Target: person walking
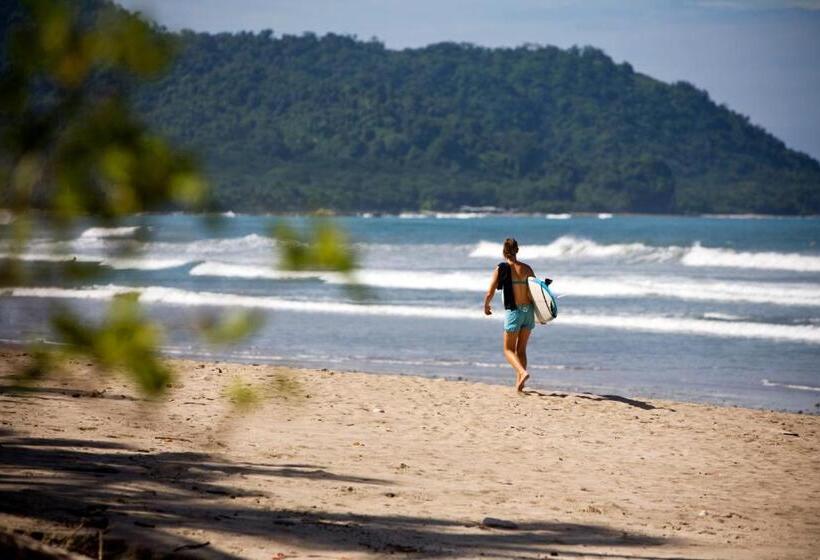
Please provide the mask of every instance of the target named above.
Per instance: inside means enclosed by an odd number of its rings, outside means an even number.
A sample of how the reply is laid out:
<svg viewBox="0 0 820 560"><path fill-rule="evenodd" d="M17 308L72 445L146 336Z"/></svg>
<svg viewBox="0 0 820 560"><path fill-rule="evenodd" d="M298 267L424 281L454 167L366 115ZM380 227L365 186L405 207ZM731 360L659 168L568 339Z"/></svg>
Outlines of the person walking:
<svg viewBox="0 0 820 560"><path fill-rule="evenodd" d="M519 249L517 241L508 237L504 242L502 254L505 260L497 265L484 300L484 315L492 315L491 302L496 291L501 290L505 309L504 336L504 357L516 372L515 390L521 393L530 376L527 370L527 345L535 323L534 306L527 283L527 278L535 276L533 269L527 264L516 259Z"/></svg>

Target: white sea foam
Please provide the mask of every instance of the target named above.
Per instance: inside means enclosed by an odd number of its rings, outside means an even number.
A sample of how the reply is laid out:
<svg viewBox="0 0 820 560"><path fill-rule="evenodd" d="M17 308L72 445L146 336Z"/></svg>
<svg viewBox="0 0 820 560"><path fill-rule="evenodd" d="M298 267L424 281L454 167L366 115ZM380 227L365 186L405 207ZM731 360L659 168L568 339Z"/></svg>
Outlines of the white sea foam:
<svg viewBox="0 0 820 560"><path fill-rule="evenodd" d="M276 240L256 233L234 238L200 239L189 242L138 242L129 238L127 247L134 251L125 254L112 251L110 245L115 233L125 234L126 227L119 232L106 231L100 236L99 228L90 228L79 238L66 242L41 240L32 242L24 254L11 254L0 245L0 258L13 258L26 261L61 262L75 261L80 262L94 262L118 270L158 270L177 267L194 262L212 260L240 261L261 267L276 260ZM127 240L117 238L121 243ZM225 276L239 275L232 273Z"/></svg>
<svg viewBox="0 0 820 560"><path fill-rule="evenodd" d="M267 266L261 265L245 265L214 261L206 261L195 266L189 271L189 275L253 279L268 279L279 280L302 279L320 279L331 277L330 273L303 271L284 271L276 269L271 265Z"/></svg>
<svg viewBox="0 0 820 560"><path fill-rule="evenodd" d="M401 212L397 217L404 219L422 219L426 218L445 219L458 219L462 220L469 219L482 218L488 216L489 212Z"/></svg>
<svg viewBox="0 0 820 560"><path fill-rule="evenodd" d="M616 316L568 315L561 317L562 323L578 326L609 328L623 330L662 333L700 335L734 338L746 338L780 340L820 344L820 328L807 325L786 325L752 322L737 322L715 321L698 319L651 316Z"/></svg>
<svg viewBox="0 0 820 560"><path fill-rule="evenodd" d="M675 278L626 276L599 278L569 276L556 279L552 285L553 292L561 296L601 298L628 297L655 297L694 301L737 302L762 303L790 306L820 306L820 284L729 282ZM487 272L463 271L444 272L373 269L362 269L350 276L319 271L279 271L270 266L242 265L208 260L191 269L190 274L196 276L233 277L237 278L282 280L299 279L317 279L330 284L344 284L355 282L365 286L389 289L439 290L458 292L486 292L491 277Z"/></svg>
<svg viewBox="0 0 820 560"><path fill-rule="evenodd" d="M565 365L559 364L548 364L544 365L528 365L528 369L547 370L561 370L576 369ZM509 364L498 362L494 363L484 362L473 362L469 365L480 368L488 368L505 369L509 367ZM593 367L588 369L594 369Z"/></svg>
<svg viewBox="0 0 820 560"><path fill-rule="evenodd" d="M703 319L708 319L724 321L739 321L745 319L744 317L736 315L726 313L714 312L707 312L703 314Z"/></svg>
<svg viewBox="0 0 820 560"><path fill-rule="evenodd" d="M518 256L523 259L546 259L569 258L592 259L619 258L647 259L652 260L668 260L680 256L686 249L678 247L653 247L640 243L618 244L599 244L591 240L568 235L559 237L547 245L524 245ZM499 258L502 253L503 244L487 241L480 241L470 254L470 257L486 257Z"/></svg>
<svg viewBox="0 0 820 560"><path fill-rule="evenodd" d="M80 239L99 238L122 237L128 237L133 235L139 228L139 226L128 226L124 227L113 227L109 228L105 227L94 227L86 229L80 236Z"/></svg>
<svg viewBox="0 0 820 560"><path fill-rule="evenodd" d="M791 306L820 306L820 284L747 282L737 281L732 282L678 278L621 276L603 279L584 277L564 277L556 279L552 287L554 291L566 296L578 296L598 298L621 297L657 297L693 301L710 301L726 303L742 302Z"/></svg>
<svg viewBox="0 0 820 560"><path fill-rule="evenodd" d="M703 214L700 216L704 218L717 219L746 220L753 219L764 219L768 220L783 219L788 219L793 218L788 216L771 215L763 214L745 213L747 214Z"/></svg>
<svg viewBox="0 0 820 560"><path fill-rule="evenodd" d="M732 282L664 277L614 276L605 278L565 276L557 278L552 286L553 292L561 296L600 298L631 297L654 297L692 301L741 302L794 306L820 306L820 285L805 283ZM192 276L282 280L316 279L331 284L346 284L354 282L370 287L392 289L440 290L458 292L483 292L488 288L489 273L470 271L436 272L432 271L361 269L351 276L322 271L284 271L274 269L272 253L264 252L258 257L262 264L246 264L209 260L196 265L189 271ZM210 245L196 241L197 247L182 247L130 257L115 257L66 254L26 253L15 257L25 261L64 262L97 262L104 266L119 270L158 270L179 267L197 260L199 256L210 253L215 256L233 256L240 245L264 244L271 248L271 240L257 236L229 240L216 240ZM13 254L0 254L0 258L12 258Z"/></svg>
<svg viewBox="0 0 820 560"><path fill-rule="evenodd" d="M773 382L767 379L762 379L761 381L764 386L775 387L781 387L804 391L820 392L820 387L804 385L796 384L785 383Z"/></svg>
<svg viewBox="0 0 820 560"><path fill-rule="evenodd" d="M449 273L364 269L348 276L342 274L322 271L282 271L269 266L241 265L221 262L207 261L191 269L190 274L196 276L236 277L236 278L285 280L300 279L317 279L329 284L345 284L356 283L371 287L402 289L417 289L421 290L438 289L452 291L486 291L490 276L457 272Z"/></svg>
<svg viewBox="0 0 820 560"><path fill-rule="evenodd" d="M255 253L267 256L265 252L276 248L276 242L272 238L254 233L240 237L226 238L200 239L188 242L151 241L142 243L135 243L134 248L139 250L144 254L178 258L182 254L186 255L189 260L197 260L196 257L206 258L213 255L232 255L240 252L251 255ZM95 251L103 251L106 247L105 240L98 237L89 236L85 238L81 237L69 244L59 243L44 245L42 249L59 249L91 252Z"/></svg>
<svg viewBox="0 0 820 560"><path fill-rule="evenodd" d="M0 295L5 296L43 298L61 298L70 299L103 300L110 299L116 295L124 293L138 291L140 288L128 288L120 286L110 285L106 286L93 286L89 288L80 289L58 288L52 287L30 288L14 288L0 289Z"/></svg>
<svg viewBox="0 0 820 560"><path fill-rule="evenodd" d="M187 264L191 261L184 259L162 258L152 258L137 256L129 258L121 257L103 258L99 264L113 269L122 270L142 270L153 271L179 267Z"/></svg>
<svg viewBox="0 0 820 560"><path fill-rule="evenodd" d="M487 216L487 213L477 212L454 212L450 213L446 212L439 212L434 214L434 217L438 219L469 219L482 218Z"/></svg>
<svg viewBox="0 0 820 560"><path fill-rule="evenodd" d="M430 367L471 367L489 369L504 369L509 368L508 364L500 362L493 363L487 362L476 362L465 360L420 359L422 360L410 359L380 358L375 358L363 356L354 356L353 359L364 359L371 363L395 365L425 366ZM529 368L539 370L563 370L573 369L563 364L547 364L545 365L530 365Z"/></svg>
<svg viewBox="0 0 820 560"><path fill-rule="evenodd" d="M163 304L185 306L206 306L255 308L308 313L402 317L414 317L430 319L465 319L480 320L486 318L479 309L381 304L371 305L335 302L300 301L271 297L209 292L197 292L165 287L132 287L109 285L80 289L44 287L36 288L11 288L0 290L0 294L5 296L97 300L107 300L118 294L139 291L141 301L150 304ZM820 328L812 325L788 325L752 322L739 322L716 321L692 318L643 315L597 315L563 314L552 328L564 325L645 332L775 340L820 344ZM497 321L503 317L496 313L492 318Z"/></svg>
<svg viewBox="0 0 820 560"><path fill-rule="evenodd" d="M190 262L189 260L168 258L150 258L141 256L125 257L113 257L67 254L51 254L25 253L17 255L6 253L0 253L0 258L7 258L30 262L71 262L96 263L116 270L158 270L182 266Z"/></svg>
<svg viewBox="0 0 820 560"><path fill-rule="evenodd" d="M699 244L694 244L681 259L683 265L695 267L728 267L815 272L820 271L820 256L804 255L796 253L761 252L737 252L730 249L712 248L703 247Z"/></svg>
<svg viewBox="0 0 820 560"><path fill-rule="evenodd" d="M329 283L344 283L353 281L366 286L393 289L407 289L457 291L486 291L489 284L489 275L482 275L466 272L453 272L449 273L418 271L386 270L365 269L357 271L350 279L338 275L322 278Z"/></svg>
<svg viewBox="0 0 820 560"><path fill-rule="evenodd" d="M588 239L567 235L558 238L546 245L524 245L519 255L522 259L613 259L629 261L659 262L678 261L685 266L694 267L726 267L814 272L820 271L820 256L795 253L763 252L740 252L730 249L702 247L698 242L690 247L672 246L651 246L641 243L627 243L601 244ZM488 241L480 241L470 253L469 257L486 258L499 258L502 253L502 244Z"/></svg>
<svg viewBox="0 0 820 560"><path fill-rule="evenodd" d="M56 288L45 287L39 288L13 288L0 290L0 294L21 297L31 297L96 300L106 300L123 293L140 292L140 301L147 303L154 303L187 306L208 306L253 308L292 311L357 315L378 315L387 316L466 319L484 316L479 310L438 307L391 305L369 305L338 302L327 302L288 300L274 297L240 295L227 293L197 292L159 286L143 287L131 287L111 285L80 289Z"/></svg>
<svg viewBox="0 0 820 560"><path fill-rule="evenodd" d="M250 234L240 237L230 238L201 239L191 242L185 243L155 242L146 244L145 250L148 251L169 253L173 252L177 253L181 252L193 257L199 256L204 257L211 255L223 254L230 255L237 252L253 253L257 251L260 256L269 257L269 251L276 247L276 241L269 237L257 234Z"/></svg>

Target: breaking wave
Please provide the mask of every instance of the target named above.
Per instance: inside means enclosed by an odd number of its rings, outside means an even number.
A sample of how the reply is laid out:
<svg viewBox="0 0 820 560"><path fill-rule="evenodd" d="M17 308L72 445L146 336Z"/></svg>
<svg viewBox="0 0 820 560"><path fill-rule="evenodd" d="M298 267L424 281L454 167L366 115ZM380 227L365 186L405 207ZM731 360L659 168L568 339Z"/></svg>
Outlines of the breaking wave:
<svg viewBox="0 0 820 560"><path fill-rule="evenodd" d="M550 259L567 258L590 259L627 258L658 261L679 258L686 249L679 247L653 247L640 243L618 244L599 244L591 240L568 235L559 237L547 245L524 245L518 255L523 259ZM499 258L502 253L503 244L487 241L480 241L470 254L470 257L486 257Z"/></svg>
<svg viewBox="0 0 820 560"><path fill-rule="evenodd" d="M766 379L762 379L761 381L764 386L773 387L780 387L792 389L796 390L807 391L820 392L820 387L804 385L796 384L773 382Z"/></svg>
<svg viewBox="0 0 820 560"><path fill-rule="evenodd" d="M552 285L554 292L562 296L601 298L624 297L656 297L694 301L739 302L760 303L791 306L820 306L820 284L729 282L675 278L658 278L623 276L604 279L587 277L563 277L556 279ZM208 261L191 268L190 275L253 279L289 280L296 279L314 279L330 284L345 284L355 282L369 287L391 289L439 290L458 292L485 292L489 286L490 274L467 271L445 272L370 269L362 269L350 276L320 271L281 271L269 266L242 265L222 262Z"/></svg>
<svg viewBox="0 0 820 560"><path fill-rule="evenodd" d="M804 272L820 272L820 256L791 253L767 252L740 252L729 249L703 247L698 242L689 247L675 246L652 246L641 243L600 244L588 239L567 235L558 238L546 245L523 245L519 256L523 259L614 259L653 262L677 261L685 266L694 267L725 267L780 270ZM502 253L502 244L488 241L480 241L470 253L470 257L483 258L499 258Z"/></svg>
<svg viewBox="0 0 820 560"><path fill-rule="evenodd" d="M6 253L0 253L0 260L5 258L31 262L71 262L94 263L118 270L141 270L152 271L179 267L190 263L190 260L174 258L157 258L137 256L131 257L113 257L65 254L48 254L28 253L17 255Z"/></svg>
<svg viewBox="0 0 820 560"><path fill-rule="evenodd" d="M100 238L121 237L128 237L136 233L140 226L128 226L126 227L112 227L108 228L104 227L95 227L89 228L82 232L80 239Z"/></svg>
<svg viewBox="0 0 820 560"><path fill-rule="evenodd" d="M423 306L304 301L262 296L251 296L227 293L199 292L157 286L135 287L108 285L81 289L43 287L37 288L10 288L0 291L4 296L19 297L100 300L107 300L118 294L138 291L142 302L149 304L162 304L193 307L202 306L254 308L307 313L401 317L413 317L431 319L462 319L481 320L486 318L481 311L473 308L458 308ZM719 321L696 318L643 315L597 315L565 314L560 317L560 325L600 328L644 332L775 340L820 344L820 328L812 325L787 325L741 321ZM492 315L492 319L498 321L502 315Z"/></svg>
<svg viewBox="0 0 820 560"><path fill-rule="evenodd" d="M349 276L337 273L320 271L282 271L269 266L243 265L221 262L207 261L192 268L190 274L194 276L210 276L255 279L289 280L294 279L316 279L329 284L343 284L356 283L371 287L401 289L464 291L486 291L490 276L466 272L443 273L415 271L362 269Z"/></svg>
<svg viewBox="0 0 820 560"><path fill-rule="evenodd" d="M61 262L75 261L80 262L93 262L119 270L157 270L172 268L199 261L216 258L229 258L240 259L244 262L259 263L272 262L275 258L276 241L263 235L254 234L233 238L201 239L189 242L159 242L155 241L141 242L129 239L127 247L132 250L126 254L113 252L109 244L114 238L124 241L123 237L131 234L137 228L89 228L78 238L72 241L52 242L37 241L30 244L27 252L20 254L0 252L0 258L11 258L26 261Z"/></svg>
<svg viewBox="0 0 820 560"><path fill-rule="evenodd" d="M808 272L820 272L820 256L804 255L796 253L761 252L738 252L728 249L702 247L700 244L695 244L684 254L681 260L683 265L695 267L727 267L781 270Z"/></svg>
<svg viewBox="0 0 820 560"><path fill-rule="evenodd" d="M330 273L303 271L285 271L276 269L271 266L257 265L246 265L213 261L206 261L195 266L188 273L193 276L206 276L251 279L291 280L300 279L327 279L334 275Z"/></svg>
<svg viewBox="0 0 820 560"><path fill-rule="evenodd" d="M182 254L190 256L189 260L195 260L197 256L205 258L210 255L229 254L240 252L251 254L258 252L270 251L276 247L276 242L273 238L253 233L241 237L227 238L199 239L194 241L184 242L151 241L134 243L133 247L146 255L155 254L163 254L177 258ZM113 237L113 235L84 235L90 230L86 230L84 234L72 242L45 244L38 251L42 253L52 250L67 252L78 249L84 251L104 250L107 246L104 242L106 237Z"/></svg>
<svg viewBox="0 0 820 560"><path fill-rule="evenodd" d="M100 261L100 264L116 270L143 270L148 271L161 270L180 267L190 263L190 261L185 259L163 258L144 258L140 257L124 258L105 258Z"/></svg>

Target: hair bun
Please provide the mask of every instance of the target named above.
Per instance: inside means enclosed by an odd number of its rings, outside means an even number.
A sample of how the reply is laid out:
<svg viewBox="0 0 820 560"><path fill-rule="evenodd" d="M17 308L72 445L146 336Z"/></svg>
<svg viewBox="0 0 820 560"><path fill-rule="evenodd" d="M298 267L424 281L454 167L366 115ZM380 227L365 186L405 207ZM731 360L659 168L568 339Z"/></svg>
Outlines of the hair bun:
<svg viewBox="0 0 820 560"><path fill-rule="evenodd" d="M513 238L508 238L504 240L503 249L503 256L508 259L516 256L519 250L517 241Z"/></svg>

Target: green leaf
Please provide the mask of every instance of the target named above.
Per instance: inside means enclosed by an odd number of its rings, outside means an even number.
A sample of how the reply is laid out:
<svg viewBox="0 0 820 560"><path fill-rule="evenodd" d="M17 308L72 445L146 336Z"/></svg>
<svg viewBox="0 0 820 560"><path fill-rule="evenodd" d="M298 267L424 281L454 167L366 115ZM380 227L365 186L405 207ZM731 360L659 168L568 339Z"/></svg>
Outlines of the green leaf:
<svg viewBox="0 0 820 560"><path fill-rule="evenodd" d="M240 377L235 377L226 389L225 393L233 405L242 411L248 411L261 405L262 401L262 397L258 389L244 382Z"/></svg>
<svg viewBox="0 0 820 560"><path fill-rule="evenodd" d="M237 310L214 316L210 315L203 318L199 324L200 331L210 344L221 345L233 344L246 338L258 330L263 323L263 314L257 311Z"/></svg>

